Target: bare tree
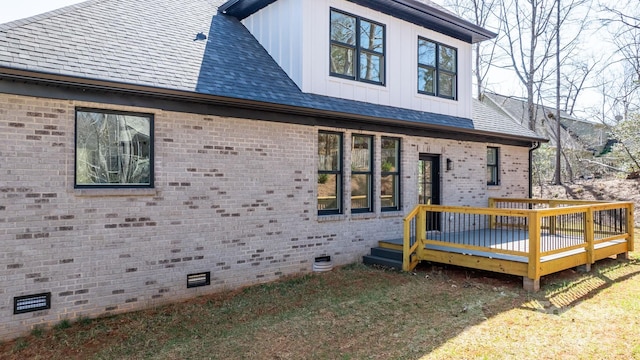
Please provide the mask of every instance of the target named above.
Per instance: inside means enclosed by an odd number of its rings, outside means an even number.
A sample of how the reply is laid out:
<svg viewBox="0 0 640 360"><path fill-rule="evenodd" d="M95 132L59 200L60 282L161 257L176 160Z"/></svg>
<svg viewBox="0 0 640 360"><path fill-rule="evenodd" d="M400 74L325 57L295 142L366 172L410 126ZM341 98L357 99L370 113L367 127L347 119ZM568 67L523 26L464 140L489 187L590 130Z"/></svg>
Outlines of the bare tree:
<svg viewBox="0 0 640 360"><path fill-rule="evenodd" d="M589 22L587 21L591 0L568 0L563 2L558 15L556 9L558 0L502 0L501 5L501 11L503 15L501 19L506 41L499 43L500 48L509 56L510 63L502 66L513 70L524 87L526 92L529 127L535 131L538 125L535 115L535 104L536 94L544 88L555 70L555 66L549 62L557 53L556 40L559 30L564 36L560 49L562 53L561 65L568 60L575 50L580 35ZM577 8L582 8L586 11L577 12Z"/></svg>
<svg viewBox="0 0 640 360"><path fill-rule="evenodd" d="M473 22L479 26L490 28L498 34L498 39L502 36L500 27L502 23L499 21L500 17L500 0L445 0L445 5L451 8L456 14ZM478 100L482 100L486 85L487 76L496 55L497 40L474 44L474 64L473 73L475 80Z"/></svg>

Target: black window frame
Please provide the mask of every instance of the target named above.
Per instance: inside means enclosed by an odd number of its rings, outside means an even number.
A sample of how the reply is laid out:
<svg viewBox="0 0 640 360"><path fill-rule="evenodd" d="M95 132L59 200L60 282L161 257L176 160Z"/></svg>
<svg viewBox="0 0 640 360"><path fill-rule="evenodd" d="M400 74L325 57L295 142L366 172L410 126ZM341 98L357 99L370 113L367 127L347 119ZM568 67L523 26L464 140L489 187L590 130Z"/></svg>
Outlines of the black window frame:
<svg viewBox="0 0 640 360"><path fill-rule="evenodd" d="M383 202L380 198L381 210L382 212L395 211L400 211L402 202L401 199L402 190L401 181L401 176L402 168L401 164L402 158L402 138L386 136L382 136L380 141L381 155L381 161L380 172L381 176L380 181L380 197L383 195L381 194L382 188L382 179L387 176L395 176L395 180L397 185L397 197L395 206L388 206L386 207L382 206ZM397 141L397 148L396 171L384 171L384 167L383 165L384 159L382 158L383 154L383 147L385 139L392 139Z"/></svg>
<svg viewBox="0 0 640 360"><path fill-rule="evenodd" d="M487 171L487 186L496 186L500 185L500 151L499 147L487 147L487 157L486 161ZM495 164L491 164L489 161L489 156L488 152L493 149L495 152ZM492 175L490 180L488 173L495 174L495 180ZM490 173L490 169L493 169Z"/></svg>
<svg viewBox="0 0 640 360"><path fill-rule="evenodd" d="M84 107L76 107L74 116L75 120L74 129L74 189L123 189L142 188L147 189L155 187L154 156L155 141L154 120L154 114L147 113L96 108ZM78 181L78 116L79 112L87 112L103 114L124 115L148 118L149 122L149 184L137 184L129 183L125 184L111 183L79 184Z"/></svg>
<svg viewBox="0 0 640 360"><path fill-rule="evenodd" d="M318 166L318 178L319 180L322 174L331 175L336 175L336 201L337 209L322 210L318 209L318 215L335 215L342 214L344 208L343 191L343 187L344 159L343 161L344 153L343 147L344 139L344 134L340 132L326 131L318 131L318 136L321 134L330 134L339 136L338 147L339 153L337 170L321 170L316 161L316 166ZM316 153L318 156L318 148L316 148ZM319 193L316 198L318 202Z"/></svg>
<svg viewBox="0 0 640 360"><path fill-rule="evenodd" d="M458 72L459 68L458 63L458 49L448 45L419 36L417 44L417 87L418 93L425 95L434 96L446 99L454 100L458 100ZM434 61L435 67L430 65L421 63L420 60L420 41L425 41L434 44L436 48ZM453 50L455 54L455 71L453 72L440 68L440 52L441 46ZM420 83L420 69L432 69L434 72L434 86L435 88L433 93L421 90L419 85ZM453 96L446 96L441 94L440 89L440 73L448 74L453 76L452 87L453 85Z"/></svg>
<svg viewBox="0 0 640 360"><path fill-rule="evenodd" d="M366 18L333 8L330 8L329 25L329 37L330 41L329 52L329 74L332 76L377 85L386 86L386 40L387 36L386 31L386 25ZM355 19L356 21L355 45L352 45L334 40L331 37L332 30L331 23L332 12L335 12ZM347 48L353 49L354 53L354 75L352 76L334 72L331 69L332 55L332 48L334 45ZM361 27L360 25L361 21L365 21L369 23L374 24L381 27L383 31L382 52L380 53L361 47L360 32ZM360 77L360 55L363 53L369 53L381 57L380 81L374 81Z"/></svg>
<svg viewBox="0 0 640 360"><path fill-rule="evenodd" d="M353 208L353 183L351 183L351 213L366 213L373 212L374 206L373 182L374 168L374 157L375 141L374 136L370 135L360 134L352 134L352 139L351 154L352 158L351 181L353 181L353 175L368 175L368 180L367 189L369 202L368 207L364 208ZM353 146L355 137L365 138L369 140L369 155L368 153L369 171L354 171L353 166L353 154L354 148Z"/></svg>

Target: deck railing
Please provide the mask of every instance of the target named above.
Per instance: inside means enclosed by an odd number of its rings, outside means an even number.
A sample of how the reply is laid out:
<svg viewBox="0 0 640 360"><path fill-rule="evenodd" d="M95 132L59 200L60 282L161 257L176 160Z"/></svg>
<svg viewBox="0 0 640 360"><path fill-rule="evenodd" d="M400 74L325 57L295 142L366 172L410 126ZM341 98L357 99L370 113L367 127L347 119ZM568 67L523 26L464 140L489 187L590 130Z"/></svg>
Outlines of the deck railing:
<svg viewBox="0 0 640 360"><path fill-rule="evenodd" d="M404 254L403 269L410 272L420 260L443 261L459 265L497 271L524 276L536 280L549 273L580 265L589 265L609 253L601 249L610 246L617 246L609 251L629 252L633 250L633 204L629 202L609 202L527 199L490 199L488 208L429 205L418 205L404 218ZM458 255L478 255L474 262Z"/></svg>

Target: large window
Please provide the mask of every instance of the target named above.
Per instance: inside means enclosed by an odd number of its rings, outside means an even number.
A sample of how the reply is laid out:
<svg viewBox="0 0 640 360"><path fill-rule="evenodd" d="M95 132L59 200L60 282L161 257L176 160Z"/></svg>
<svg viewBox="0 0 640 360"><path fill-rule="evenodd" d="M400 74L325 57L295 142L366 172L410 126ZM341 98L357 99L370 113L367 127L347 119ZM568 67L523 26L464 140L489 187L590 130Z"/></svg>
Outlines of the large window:
<svg viewBox="0 0 640 360"><path fill-rule="evenodd" d="M487 185L499 185L499 149L495 147L487 147Z"/></svg>
<svg viewBox="0 0 640 360"><path fill-rule="evenodd" d="M319 132L318 137L318 205L318 215L331 214L337 214L342 213L342 134L338 133L324 132Z"/></svg>
<svg viewBox="0 0 640 360"><path fill-rule="evenodd" d="M381 185L380 191L381 211L387 211L400 210L400 139L387 137L382 137L381 142Z"/></svg>
<svg viewBox="0 0 640 360"><path fill-rule="evenodd" d="M453 48L422 38L418 38L418 90L420 93L452 99L456 99L457 67L457 50Z"/></svg>
<svg viewBox="0 0 640 360"><path fill-rule="evenodd" d="M370 212L373 210L372 201L372 171L373 153L372 149L373 141L373 137L364 135L352 135L351 166L351 208L352 212Z"/></svg>
<svg viewBox="0 0 640 360"><path fill-rule="evenodd" d="M362 18L332 9L330 19L330 36L331 40L330 51L330 75L379 84L385 84L385 29L384 25Z"/></svg>
<svg viewBox="0 0 640 360"><path fill-rule="evenodd" d="M90 109L76 109L75 187L153 187L153 116L148 114L127 113L121 112Z"/></svg>

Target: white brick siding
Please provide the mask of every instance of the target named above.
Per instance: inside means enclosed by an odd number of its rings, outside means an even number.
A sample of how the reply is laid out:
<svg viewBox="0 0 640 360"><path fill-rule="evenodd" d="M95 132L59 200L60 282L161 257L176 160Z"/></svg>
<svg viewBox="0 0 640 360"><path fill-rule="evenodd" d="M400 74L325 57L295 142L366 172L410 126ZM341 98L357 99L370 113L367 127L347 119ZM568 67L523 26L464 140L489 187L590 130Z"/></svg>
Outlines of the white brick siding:
<svg viewBox="0 0 640 360"><path fill-rule="evenodd" d="M418 153L438 154L453 161L454 170L442 171L442 204L485 206L489 196L526 197L528 189L528 148L364 132L375 136L375 164L380 162L380 136L402 137L402 212L381 213L377 197L375 213L350 215L347 200L345 214L318 218L316 209L317 175L316 145L318 129L343 132L345 169L349 169L351 130L325 128L74 101L44 99L0 94L0 272L0 340L26 333L36 324L52 324L62 319L118 313L203 294L274 280L287 275L310 272L315 257L330 255L337 266L358 261L380 240L401 237L403 215L415 205ZM150 113L155 117L155 189L74 189L74 122L76 106ZM52 292L52 309L13 316L13 300L15 296ZM486 146L500 146L501 186L488 190L486 184ZM211 270L211 286L186 289L186 275ZM348 198L349 171L344 171L344 199ZM377 164L373 192L377 192L380 176Z"/></svg>

